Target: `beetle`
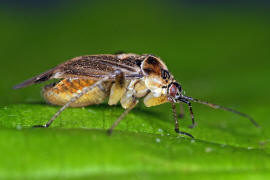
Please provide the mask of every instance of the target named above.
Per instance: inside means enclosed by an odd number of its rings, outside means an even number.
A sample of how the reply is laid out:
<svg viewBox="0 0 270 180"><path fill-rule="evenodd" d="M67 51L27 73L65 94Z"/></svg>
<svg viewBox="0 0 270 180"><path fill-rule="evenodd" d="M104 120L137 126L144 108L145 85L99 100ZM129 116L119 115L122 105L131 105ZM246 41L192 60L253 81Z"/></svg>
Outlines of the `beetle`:
<svg viewBox="0 0 270 180"><path fill-rule="evenodd" d="M142 97L146 107L156 106L167 102L171 103L174 117L176 133L186 135L193 138L191 134L179 130L179 125L176 113L176 104L181 102L187 104L191 115L192 123L191 128L195 126L195 122L191 102L194 102L206 105L212 108L226 110L247 118L255 125L258 126L254 119L247 115L238 111L218 105L206 102L186 96L182 92L182 87L174 78L163 61L157 56L146 54L141 55L129 53L122 53L118 54L111 54L89 55L76 57L65 62L41 74L14 86L14 89L23 88L30 85L47 81L53 79L59 79L58 83L52 83L45 86L42 90L42 94L46 102L50 104L62 106L45 125L37 125L33 127L49 127L58 116L68 107L80 107L103 103L107 97L109 105L115 105L119 102L125 110L117 120L116 120L108 131L111 134L113 130L128 113L134 108Z"/></svg>

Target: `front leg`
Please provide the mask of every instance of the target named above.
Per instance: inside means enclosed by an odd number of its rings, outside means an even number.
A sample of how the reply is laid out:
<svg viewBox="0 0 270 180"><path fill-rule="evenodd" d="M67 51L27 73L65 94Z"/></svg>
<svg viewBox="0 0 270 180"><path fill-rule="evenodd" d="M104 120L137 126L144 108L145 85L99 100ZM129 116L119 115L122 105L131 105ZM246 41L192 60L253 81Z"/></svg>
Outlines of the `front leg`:
<svg viewBox="0 0 270 180"><path fill-rule="evenodd" d="M192 125L189 126L189 128L194 128L196 126L196 122L195 121L193 112L191 103L187 100L183 99L181 99L179 100L187 104L188 104L189 109L192 121Z"/></svg>
<svg viewBox="0 0 270 180"><path fill-rule="evenodd" d="M153 93L149 93L144 99L144 103L147 107L154 106L162 104L166 102L168 102L168 100L167 96L162 95L159 97L155 97ZM175 132L179 134L186 135L192 138L194 137L190 134L185 132L180 131L179 128L179 123L177 117L175 103L171 102L172 103L173 117L174 115L175 125Z"/></svg>
<svg viewBox="0 0 270 180"><path fill-rule="evenodd" d="M179 123L177 117L175 103L171 102L172 106L173 114L175 122L175 131L176 133L186 135L192 138L195 138L190 134L179 130Z"/></svg>

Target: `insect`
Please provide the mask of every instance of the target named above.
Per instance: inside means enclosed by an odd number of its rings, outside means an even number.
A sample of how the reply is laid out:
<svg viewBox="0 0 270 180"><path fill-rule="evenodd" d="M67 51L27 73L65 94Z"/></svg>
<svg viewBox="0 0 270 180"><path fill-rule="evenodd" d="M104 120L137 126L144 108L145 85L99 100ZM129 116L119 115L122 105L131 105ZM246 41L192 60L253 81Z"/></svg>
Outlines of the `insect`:
<svg viewBox="0 0 270 180"><path fill-rule="evenodd" d="M108 132L112 133L113 130L128 113L134 108L142 97L146 107L156 106L167 102L171 103L172 107L175 124L175 132L181 134L194 138L191 134L179 130L179 125L176 110L176 103L184 103L188 105L191 116L192 123L191 127L195 127L195 122L191 102L203 104L216 109L220 109L232 112L249 119L254 125L259 126L250 116L232 109L206 102L186 96L182 92L182 86L175 80L173 75L169 71L165 64L160 58L153 55L146 54L140 55L128 53L120 54L107 54L80 56L69 60L41 74L14 86L14 90L34 84L39 83L53 79L59 79L58 83L53 83L45 86L42 90L42 94L45 100L50 104L62 106L45 125L37 125L33 127L49 127L58 116L68 107L80 107L103 103L107 97L109 105L115 105L119 102L125 110L117 120L112 125Z"/></svg>

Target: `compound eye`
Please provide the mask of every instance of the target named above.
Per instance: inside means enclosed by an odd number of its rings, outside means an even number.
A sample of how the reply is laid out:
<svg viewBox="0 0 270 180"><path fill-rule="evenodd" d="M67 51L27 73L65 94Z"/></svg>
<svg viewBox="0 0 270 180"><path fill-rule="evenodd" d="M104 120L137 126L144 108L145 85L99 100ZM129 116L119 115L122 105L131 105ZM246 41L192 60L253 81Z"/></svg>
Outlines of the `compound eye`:
<svg viewBox="0 0 270 180"><path fill-rule="evenodd" d="M175 84L172 84L169 90L169 92L170 96L175 97L177 93L177 88Z"/></svg>

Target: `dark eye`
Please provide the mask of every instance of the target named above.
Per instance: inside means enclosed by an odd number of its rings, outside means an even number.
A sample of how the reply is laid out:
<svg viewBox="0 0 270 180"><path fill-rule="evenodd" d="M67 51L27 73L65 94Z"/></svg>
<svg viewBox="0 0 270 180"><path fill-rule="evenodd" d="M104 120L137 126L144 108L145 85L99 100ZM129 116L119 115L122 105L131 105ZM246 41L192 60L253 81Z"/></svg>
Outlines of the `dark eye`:
<svg viewBox="0 0 270 180"><path fill-rule="evenodd" d="M170 96L175 97L177 93L177 89L176 85L172 84L170 87L169 92Z"/></svg>

